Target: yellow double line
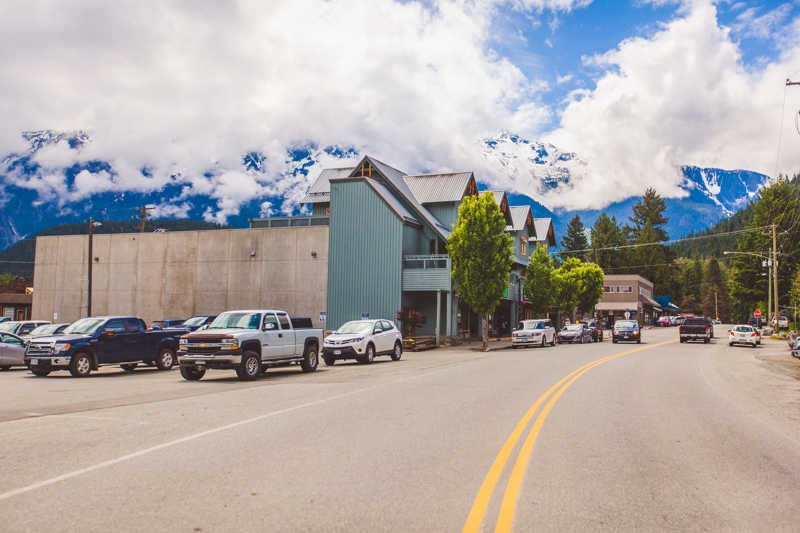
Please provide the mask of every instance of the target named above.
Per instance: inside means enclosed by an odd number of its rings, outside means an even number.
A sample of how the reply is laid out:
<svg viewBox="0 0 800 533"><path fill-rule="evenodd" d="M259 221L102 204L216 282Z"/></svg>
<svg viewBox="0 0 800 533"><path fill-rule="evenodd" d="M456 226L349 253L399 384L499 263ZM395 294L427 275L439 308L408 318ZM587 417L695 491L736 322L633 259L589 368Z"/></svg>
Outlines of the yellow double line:
<svg viewBox="0 0 800 533"><path fill-rule="evenodd" d="M529 422L543 404L545 404L524 441L517 456L504 493L495 529L496 533L510 532L518 500L521 485L535 444L541 429L548 415L561 395L578 379L592 369L608 362L628 355L674 342L674 340L636 348L608 356L586 364L574 370L555 384L536 400L520 420L503 445L491 466L478 492L463 529L463 533L474 533L479 532L493 494L502 473L512 453Z"/></svg>

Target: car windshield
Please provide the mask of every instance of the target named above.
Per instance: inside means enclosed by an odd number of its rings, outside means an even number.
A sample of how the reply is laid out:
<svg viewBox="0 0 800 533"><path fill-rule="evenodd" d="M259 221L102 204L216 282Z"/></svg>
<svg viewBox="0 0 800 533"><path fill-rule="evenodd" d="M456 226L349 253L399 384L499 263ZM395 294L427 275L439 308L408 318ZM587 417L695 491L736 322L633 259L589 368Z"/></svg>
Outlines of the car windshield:
<svg viewBox="0 0 800 533"><path fill-rule="evenodd" d="M208 329L259 329L261 317L261 313L231 312L227 312L219 315L211 324Z"/></svg>
<svg viewBox="0 0 800 533"><path fill-rule="evenodd" d="M206 317L194 317L184 321L182 325L189 326L198 326L203 325L206 319Z"/></svg>
<svg viewBox="0 0 800 533"><path fill-rule="evenodd" d="M753 328L749 326L737 326L737 327L733 329L737 332L752 332L753 330Z"/></svg>
<svg viewBox="0 0 800 533"><path fill-rule="evenodd" d="M372 326L372 322L366 321L352 321L346 323L339 328L336 333L346 334L365 333L371 331Z"/></svg>
<svg viewBox="0 0 800 533"><path fill-rule="evenodd" d="M526 320L519 323L519 329L524 330L541 330L545 328L544 322L542 321L530 320Z"/></svg>
<svg viewBox="0 0 800 533"><path fill-rule="evenodd" d="M579 324L569 324L564 327L564 330L569 331L576 331L581 329L583 325Z"/></svg>
<svg viewBox="0 0 800 533"><path fill-rule="evenodd" d="M162 328L167 326L168 324L168 322L163 320L156 320L158 321L154 321L151 325L151 327L160 327Z"/></svg>
<svg viewBox="0 0 800 533"><path fill-rule="evenodd" d="M614 327L617 328L634 328L638 326L637 322L628 320L621 320L623 321L618 321L616 322Z"/></svg>
<svg viewBox="0 0 800 533"><path fill-rule="evenodd" d="M13 321L9 321L1 323L0 324L0 332L13 332L16 327L18 326L19 322Z"/></svg>
<svg viewBox="0 0 800 533"><path fill-rule="evenodd" d="M60 326L59 324L52 324L48 325L43 325L38 327L31 331L29 335L32 337L50 335L56 332Z"/></svg>
<svg viewBox="0 0 800 533"><path fill-rule="evenodd" d="M85 318L79 320L67 327L64 331L65 334L93 334L105 321L104 319L94 318Z"/></svg>

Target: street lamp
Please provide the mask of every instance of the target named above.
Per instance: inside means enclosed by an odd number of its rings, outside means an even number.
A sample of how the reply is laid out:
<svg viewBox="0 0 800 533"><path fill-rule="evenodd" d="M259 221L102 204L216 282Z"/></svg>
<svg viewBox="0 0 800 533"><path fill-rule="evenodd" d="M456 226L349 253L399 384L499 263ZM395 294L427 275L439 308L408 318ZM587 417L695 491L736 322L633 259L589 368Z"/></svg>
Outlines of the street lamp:
<svg viewBox="0 0 800 533"><path fill-rule="evenodd" d="M92 317L92 284L93 262L93 240L94 228L102 225L102 223L94 221L95 220L90 216L88 224L88 268L87 277L88 281L87 285L87 316Z"/></svg>
<svg viewBox="0 0 800 533"><path fill-rule="evenodd" d="M769 255L759 254L761 253L734 251L723 251L723 255L745 255L757 257L762 259L762 267L767 267L768 277L768 298L767 321L770 325L770 314L772 311L772 282L771 278L772 270L770 267L772 266L772 260ZM775 311L775 316L777 321L777 310L778 306L776 300ZM777 293L776 298L777 300Z"/></svg>

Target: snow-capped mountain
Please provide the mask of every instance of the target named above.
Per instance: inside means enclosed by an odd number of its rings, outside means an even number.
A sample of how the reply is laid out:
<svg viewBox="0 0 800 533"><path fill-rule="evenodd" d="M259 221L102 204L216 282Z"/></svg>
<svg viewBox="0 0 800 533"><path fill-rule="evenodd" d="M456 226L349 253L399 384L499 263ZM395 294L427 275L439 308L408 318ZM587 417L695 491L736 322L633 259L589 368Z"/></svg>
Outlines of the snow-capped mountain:
<svg viewBox="0 0 800 533"><path fill-rule="evenodd" d="M300 201L310 183L309 171L319 163L345 165L353 163L358 154L354 148L320 147L313 144L291 147L277 164L258 151L244 152L238 169L212 169L199 176L187 176L177 172L156 182L149 169L142 168L136 180L148 185L132 187L119 176L110 162L77 158L81 162L62 167L48 167L47 158L39 157L42 150L57 145L79 153L92 139L84 132L37 131L23 134L29 146L26 151L1 157L0 165L0 249L30 235L57 224L87 221L90 216L98 219L129 220L141 205L156 205L153 216L157 218L182 218L226 223L232 226L247 227L249 218L302 212ZM685 166L683 170L685 198L666 200L669 236L679 237L705 228L745 206L768 180L768 176L748 171L732 171ZM484 157L491 158L508 171L508 181L519 184L521 190L535 189L556 192L587 166L575 153L561 151L553 145L533 142L516 135L503 134L484 141ZM615 203L601 210L571 211L551 210L535 199L521 194L511 194L512 205L532 204L535 217L552 217L559 241L571 216L578 213L588 228L603 210L621 222L626 223L637 197ZM249 189L230 197L226 189L246 181ZM520 176L520 168L530 170Z"/></svg>

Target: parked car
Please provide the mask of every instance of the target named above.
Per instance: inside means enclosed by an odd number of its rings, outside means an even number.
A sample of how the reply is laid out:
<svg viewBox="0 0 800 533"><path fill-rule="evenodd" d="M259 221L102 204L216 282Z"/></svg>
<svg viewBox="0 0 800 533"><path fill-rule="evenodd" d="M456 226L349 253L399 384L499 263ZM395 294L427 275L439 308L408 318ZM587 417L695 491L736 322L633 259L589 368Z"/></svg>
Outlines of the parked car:
<svg viewBox="0 0 800 533"><path fill-rule="evenodd" d="M688 342L692 340L700 340L708 344L713 337L713 331L714 327L710 319L705 317L690 317L685 320L684 324L679 327L679 339L681 343Z"/></svg>
<svg viewBox="0 0 800 533"><path fill-rule="evenodd" d="M790 348L792 356L795 357L800 358L800 335L799 335L790 340Z"/></svg>
<svg viewBox="0 0 800 533"><path fill-rule="evenodd" d="M0 323L0 333L10 333L22 337L27 335L36 328L42 325L50 324L50 321L38 321L31 320L27 321L8 321Z"/></svg>
<svg viewBox="0 0 800 533"><path fill-rule="evenodd" d="M789 321L788 317L784 316L779 316L777 322L777 328L780 329L788 329L789 325Z"/></svg>
<svg viewBox="0 0 800 533"><path fill-rule="evenodd" d="M540 346L544 347L547 343L554 347L558 341L558 337L550 319L529 319L520 322L517 329L512 332L512 348L524 346Z"/></svg>
<svg viewBox="0 0 800 533"><path fill-rule="evenodd" d="M39 326L34 329L27 335L23 337L26 341L39 337L60 335L71 323L59 323L57 324L47 324Z"/></svg>
<svg viewBox="0 0 800 533"><path fill-rule="evenodd" d="M181 327L188 329L191 331L195 331L199 329L212 323L216 316L217 315L210 315L208 316L195 316L188 319L183 322L180 326Z"/></svg>
<svg viewBox="0 0 800 533"><path fill-rule="evenodd" d="M180 339L178 358L182 377L187 380L200 380L205 374L207 369L234 369L241 380L254 380L269 367L299 364L305 373L317 370L319 349L323 330L312 328L310 318L290 318L287 312L279 310L236 310L220 313L206 329L184 334Z"/></svg>
<svg viewBox="0 0 800 533"><path fill-rule="evenodd" d="M7 370L13 366L25 366L24 358L25 350L25 340L15 335L8 333L0 333L0 370Z"/></svg>
<svg viewBox="0 0 800 533"><path fill-rule="evenodd" d="M402 357L402 335L390 320L382 319L378 320L359 320L347 322L323 340L323 359L328 367L334 364L336 360L347 359L354 359L363 364L370 364L376 355L389 355L391 359L397 361Z"/></svg>
<svg viewBox="0 0 800 533"><path fill-rule="evenodd" d="M567 324L561 329L558 335L558 342L567 343L578 343L591 342L592 338L590 332L580 322L575 324Z"/></svg>
<svg viewBox="0 0 800 533"><path fill-rule="evenodd" d="M760 330L763 326L764 328L765 320L761 317L749 317L746 324L754 327Z"/></svg>
<svg viewBox="0 0 800 533"><path fill-rule="evenodd" d="M186 319L167 319L163 320L157 320L152 322L150 326L150 330L156 330L174 328L178 328L182 327Z"/></svg>
<svg viewBox="0 0 800 533"><path fill-rule="evenodd" d="M740 344L749 345L754 348L761 344L761 339L760 334L756 328L750 325L743 325L735 325L729 332L729 345Z"/></svg>
<svg viewBox="0 0 800 533"><path fill-rule="evenodd" d="M633 341L637 343L641 343L641 333L639 323L635 320L626 319L624 320L617 320L614 324L612 332L612 342L617 343L621 341Z"/></svg>
<svg viewBox="0 0 800 533"><path fill-rule="evenodd" d="M587 321L583 321L584 328L588 330L592 338L593 342L602 342L603 338L603 329L597 321L593 320L589 320Z"/></svg>
<svg viewBox="0 0 800 533"><path fill-rule="evenodd" d="M657 319L656 324L657 326L664 327L668 327L672 325L672 320L670 316L666 315L662 315Z"/></svg>
<svg viewBox="0 0 800 533"><path fill-rule="evenodd" d="M0 316L0 323L7 322L7 321L11 321L11 319L10 317Z"/></svg>
<svg viewBox="0 0 800 533"><path fill-rule="evenodd" d="M139 363L153 363L161 370L167 370L173 367L178 346L178 336L186 330L168 330L160 331L148 330L144 321L140 318L127 316L102 316L81 319L70 325L59 336L41 337L31 340L28 344L25 359L32 373L38 376L45 376L55 370L69 370L73 377L84 377L100 367L108 365L118 365L127 372L133 371Z"/></svg>

